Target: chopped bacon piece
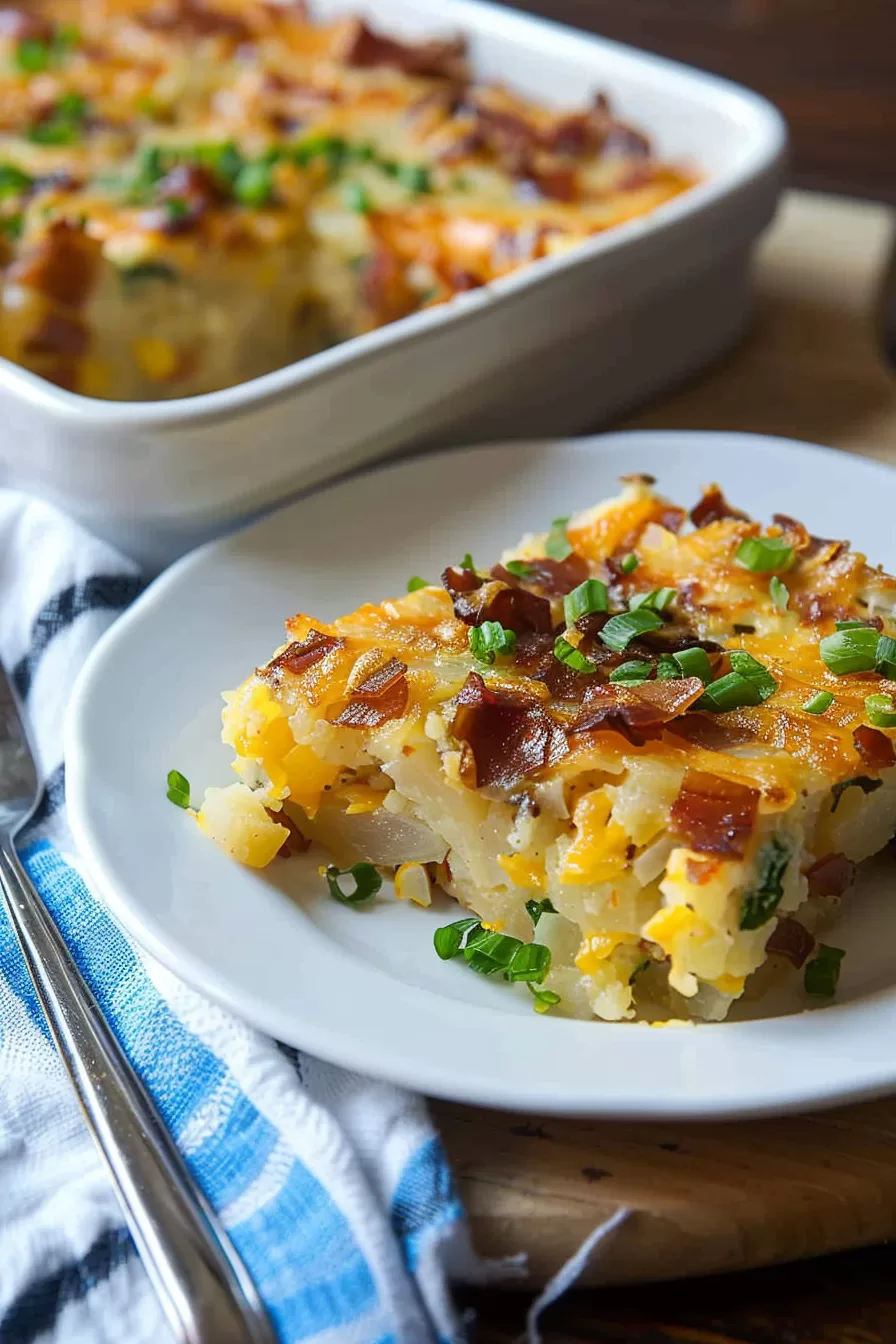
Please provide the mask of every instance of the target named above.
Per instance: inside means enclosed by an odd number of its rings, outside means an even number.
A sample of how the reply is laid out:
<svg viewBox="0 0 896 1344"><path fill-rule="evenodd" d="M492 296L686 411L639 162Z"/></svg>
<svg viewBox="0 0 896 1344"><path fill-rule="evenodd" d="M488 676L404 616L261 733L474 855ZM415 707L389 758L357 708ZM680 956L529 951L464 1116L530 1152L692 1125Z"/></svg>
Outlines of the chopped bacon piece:
<svg viewBox="0 0 896 1344"><path fill-rule="evenodd" d="M335 637L315 629L311 629L304 640L291 643L264 668L258 670L258 676L269 679L278 678L284 670L299 676L310 667L319 662L331 652L344 647L346 641L342 638Z"/></svg>
<svg viewBox="0 0 896 1344"><path fill-rule="evenodd" d="M728 751L737 746L756 741L756 735L752 728L731 721L734 715L709 715L702 713L687 713L668 725L668 730L677 737L694 745L710 751Z"/></svg>
<svg viewBox="0 0 896 1344"><path fill-rule="evenodd" d="M719 486L713 483L704 489L700 500L690 513L690 519L696 528L701 528L711 523L727 519L734 519L742 521L749 521L749 516L729 504Z"/></svg>
<svg viewBox="0 0 896 1344"><path fill-rule="evenodd" d="M576 200L579 194L577 174L574 169L566 167L537 168L532 171L531 178L543 198L569 203Z"/></svg>
<svg viewBox="0 0 896 1344"><path fill-rule="evenodd" d="M388 246L381 242L373 250L360 272L359 285L361 296L376 323L384 325L408 315L417 308L418 298L408 283L400 260Z"/></svg>
<svg viewBox="0 0 896 1344"><path fill-rule="evenodd" d="M615 157L649 158L651 154L651 145L649 139L639 131L623 123L613 122L603 143L603 153Z"/></svg>
<svg viewBox="0 0 896 1344"><path fill-rule="evenodd" d="M46 312L37 327L24 342L24 350L30 354L57 354L77 357L83 355L89 346L90 338L88 330L82 322L75 318L54 312Z"/></svg>
<svg viewBox="0 0 896 1344"><path fill-rule="evenodd" d="M458 567L448 567L442 573L442 584L453 600L460 594L468 594L482 587L485 581L475 570Z"/></svg>
<svg viewBox="0 0 896 1344"><path fill-rule="evenodd" d="M891 740L882 731L867 725L862 725L854 730L853 737L856 748L863 762L871 769L878 771L893 766L896 762L896 751Z"/></svg>
<svg viewBox="0 0 896 1344"><path fill-rule="evenodd" d="M688 770L670 813L670 831L690 848L703 852L743 857L755 823L761 792L747 786L702 772Z"/></svg>
<svg viewBox="0 0 896 1344"><path fill-rule="evenodd" d="M208 209L222 201L222 193L212 174L203 168L195 165L182 164L176 166L160 180L156 187L157 197L164 202L174 201L182 202L185 209L183 213L173 214L165 205L143 212L141 218L143 226L171 236L191 231L198 220Z"/></svg>
<svg viewBox="0 0 896 1344"><path fill-rule="evenodd" d="M542 682L546 685L555 699L582 703L589 689L594 683L593 675L576 672L554 656L554 634L531 632L520 637L514 657L514 666L531 678ZM616 657L599 644L590 656L595 663L612 660Z"/></svg>
<svg viewBox="0 0 896 1344"><path fill-rule="evenodd" d="M455 615L466 624L477 626L488 620L498 621L506 628L518 634L534 631L549 633L553 627L550 604L546 599L516 584L510 575L511 583L496 580L484 581L472 571L449 568L443 572L442 581L453 600Z"/></svg>
<svg viewBox="0 0 896 1344"><path fill-rule="evenodd" d="M349 21L340 37L336 57L355 67L390 66L412 76L443 78L465 83L468 76L466 60L466 40L461 37L450 39L425 41L417 44L405 43L379 33L373 29L362 19L357 18Z"/></svg>
<svg viewBox="0 0 896 1344"><path fill-rule="evenodd" d="M804 524L786 514L774 513L771 520L782 529L783 538L796 552L805 552L810 546L812 540Z"/></svg>
<svg viewBox="0 0 896 1344"><path fill-rule="evenodd" d="M39 291L65 307L78 308L86 301L98 276L101 260L101 245L97 240L90 238L80 229L64 221L58 221L51 226L46 235L30 252L14 263L9 272L9 278L14 282Z"/></svg>
<svg viewBox="0 0 896 1344"><path fill-rule="evenodd" d="M468 787L510 789L524 779L557 762L567 753L568 747L563 729L537 701L505 691L488 688L480 675L474 672L469 674L457 697L456 708L451 730L455 739L464 744L460 775Z"/></svg>
<svg viewBox="0 0 896 1344"><path fill-rule="evenodd" d="M616 730L635 745L642 745L650 737L656 737L664 725L691 706L703 694L704 687L699 678L684 678L675 680L647 681L631 687L622 683L594 685L589 691L582 709L570 728L570 734L604 730Z"/></svg>
<svg viewBox="0 0 896 1344"><path fill-rule="evenodd" d="M806 873L810 896L841 897L854 881L857 869L856 864L842 853L832 853L820 858Z"/></svg>
<svg viewBox="0 0 896 1344"><path fill-rule="evenodd" d="M52 36L52 27L49 20L25 9L3 8L0 12L0 36L20 41L26 39L49 40Z"/></svg>
<svg viewBox="0 0 896 1344"><path fill-rule="evenodd" d="M785 916L779 920L766 945L766 952L783 956L790 960L796 969L801 968L815 947L815 939L798 920Z"/></svg>
<svg viewBox="0 0 896 1344"><path fill-rule="evenodd" d="M336 725L360 728L375 728L392 719L400 718L406 712L409 694L406 676L408 666L392 656L389 661L366 678L351 695L349 703L334 721Z"/></svg>

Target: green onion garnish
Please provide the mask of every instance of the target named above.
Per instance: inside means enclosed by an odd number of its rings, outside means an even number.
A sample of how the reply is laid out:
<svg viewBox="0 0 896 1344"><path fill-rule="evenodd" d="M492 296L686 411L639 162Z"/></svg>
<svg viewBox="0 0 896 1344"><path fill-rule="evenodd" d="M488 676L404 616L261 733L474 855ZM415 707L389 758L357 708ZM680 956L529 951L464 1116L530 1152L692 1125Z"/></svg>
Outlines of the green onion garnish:
<svg viewBox="0 0 896 1344"><path fill-rule="evenodd" d="M331 172L336 173L349 154L349 147L344 138L323 133L318 133L301 142L293 151L293 159L301 166L307 166L313 159L321 157L326 159Z"/></svg>
<svg viewBox="0 0 896 1344"><path fill-rule="evenodd" d="M665 587L647 593L634 595L629 602L629 611L644 609L659 611L665 610L677 595L677 589Z"/></svg>
<svg viewBox="0 0 896 1344"><path fill-rule="evenodd" d="M343 202L346 208L357 213L366 214L372 210L372 202L369 192L363 184L356 182L347 182L343 188Z"/></svg>
<svg viewBox="0 0 896 1344"><path fill-rule="evenodd" d="M818 693L802 704L801 707L805 712L816 715L823 714L834 702L834 696L829 692L823 691Z"/></svg>
<svg viewBox="0 0 896 1344"><path fill-rule="evenodd" d="M167 798L178 807L185 809L190 808L190 785L185 776L173 768L167 775Z"/></svg>
<svg viewBox="0 0 896 1344"><path fill-rule="evenodd" d="M190 209L188 204L184 199L175 197L169 199L164 202L164 207L170 221L175 222L185 219L189 215Z"/></svg>
<svg viewBox="0 0 896 1344"><path fill-rule="evenodd" d="M18 239L22 234L24 230L25 218L23 212L18 212L11 215L0 218L0 230L6 236L13 239Z"/></svg>
<svg viewBox="0 0 896 1344"><path fill-rule="evenodd" d="M15 54L14 61L18 69L27 74L36 74L46 70L50 62L50 50L48 46L43 40L36 38L23 38L18 42Z"/></svg>
<svg viewBox="0 0 896 1344"><path fill-rule="evenodd" d="M421 589L429 586L428 581L421 577L415 575L410 578L407 583L407 592L412 593Z"/></svg>
<svg viewBox="0 0 896 1344"><path fill-rule="evenodd" d="M566 640L562 636L556 638L553 651L556 658L574 671L587 674L594 674L597 669L596 665Z"/></svg>
<svg viewBox="0 0 896 1344"><path fill-rule="evenodd" d="M555 1006L561 1002L560 996L553 991L541 989L536 989L531 982L527 982L527 986L533 998L533 1007L535 1012L541 1014L546 1013L551 1007Z"/></svg>
<svg viewBox="0 0 896 1344"><path fill-rule="evenodd" d="M826 666L838 676L861 672L874 671L878 645L878 633L875 629L865 626L856 626L838 631L821 639L819 646L820 655Z"/></svg>
<svg viewBox="0 0 896 1344"><path fill-rule="evenodd" d="M460 952L466 934L471 930L480 926L480 921L476 918L466 918L436 929L433 938L434 947L441 960L450 960Z"/></svg>
<svg viewBox="0 0 896 1344"><path fill-rule="evenodd" d="M788 569L794 558L793 548L782 538L778 537L763 538L759 537L751 537L743 540L738 547L735 556L736 560L746 568L757 573L771 573Z"/></svg>
<svg viewBox="0 0 896 1344"><path fill-rule="evenodd" d="M697 677L707 685L712 681L712 666L707 652L703 648L695 647L677 652L672 654L672 658L678 666L681 677Z"/></svg>
<svg viewBox="0 0 896 1344"><path fill-rule="evenodd" d="M525 907L530 916L534 925L536 926L542 914L547 913L557 913L549 897L538 900L530 900L525 903Z"/></svg>
<svg viewBox="0 0 896 1344"><path fill-rule="evenodd" d="M708 685L694 707L716 713L726 712L742 707L759 705L761 698L757 686L751 681L737 672L733 671Z"/></svg>
<svg viewBox="0 0 896 1344"><path fill-rule="evenodd" d="M648 679L652 670L650 663L639 660L629 660L612 671L609 678L611 683L639 683Z"/></svg>
<svg viewBox="0 0 896 1344"><path fill-rule="evenodd" d="M837 631L859 628L869 628L869 622L861 619L849 619L835 622L835 627Z"/></svg>
<svg viewBox="0 0 896 1344"><path fill-rule="evenodd" d="M535 569L533 565L522 561L514 560L509 560L504 567L514 576L522 580L531 580L535 575Z"/></svg>
<svg viewBox="0 0 896 1344"><path fill-rule="evenodd" d="M517 643L516 633L502 626L501 622L491 621L484 621L481 626L470 628L468 636L470 649L477 661L487 664L493 664L497 655L508 656L515 652Z"/></svg>
<svg viewBox="0 0 896 1344"><path fill-rule="evenodd" d="M623 558L620 564L620 568L623 573L627 575L633 573L637 568L639 564L639 558L636 553L632 552Z"/></svg>
<svg viewBox="0 0 896 1344"><path fill-rule="evenodd" d="M162 280L168 283L177 282L180 278L178 272L165 263L150 260L125 268L119 269L118 274L119 278L126 289L135 288L147 281Z"/></svg>
<svg viewBox="0 0 896 1344"><path fill-rule="evenodd" d="M599 633L599 637L605 646L616 652L623 652L632 640L647 632L660 628L663 624L661 618L651 609L642 609L618 614L610 618Z"/></svg>
<svg viewBox="0 0 896 1344"><path fill-rule="evenodd" d="M779 842L776 837L760 851L758 861L759 873L758 886L743 893L739 926L741 930L754 930L759 928L772 917L784 894L782 880L791 856L791 851Z"/></svg>
<svg viewBox="0 0 896 1344"><path fill-rule="evenodd" d="M429 169L422 165L403 164L398 166L396 174L397 180L410 192L417 195L428 193L432 190Z"/></svg>
<svg viewBox="0 0 896 1344"><path fill-rule="evenodd" d="M846 951L823 944L817 944L815 957L806 964L804 972L804 988L807 993L814 996L830 998L834 996L838 984L841 966Z"/></svg>
<svg viewBox="0 0 896 1344"><path fill-rule="evenodd" d="M892 695L884 694L872 694L865 698L865 709L870 721L875 727L884 728L896 728L896 708Z"/></svg>
<svg viewBox="0 0 896 1344"><path fill-rule="evenodd" d="M656 667L656 676L657 680L664 680L679 679L681 675L680 667L672 655L664 654L659 657Z"/></svg>
<svg viewBox="0 0 896 1344"><path fill-rule="evenodd" d="M0 200L19 194L30 189L33 184L33 179L15 166L3 163L0 167Z"/></svg>
<svg viewBox="0 0 896 1344"><path fill-rule="evenodd" d="M896 679L896 639L881 634L878 640L876 652L876 670L889 679Z"/></svg>
<svg viewBox="0 0 896 1344"><path fill-rule="evenodd" d="M273 190L273 179L271 166L261 161L255 161L242 167L233 185L234 196L241 204L259 209L270 202Z"/></svg>
<svg viewBox="0 0 896 1344"><path fill-rule="evenodd" d="M573 626L577 619L594 613L608 611L608 594L606 585L600 579L590 578L579 585L564 597L564 615L567 626Z"/></svg>
<svg viewBox="0 0 896 1344"><path fill-rule="evenodd" d="M458 567L463 570L475 571L475 565L471 555L468 551L462 558Z"/></svg>
<svg viewBox="0 0 896 1344"><path fill-rule="evenodd" d="M513 937L481 928L468 936L463 952L464 957L471 969L481 974L489 975L501 971L507 971L518 949L523 946L522 941Z"/></svg>
<svg viewBox="0 0 896 1344"><path fill-rule="evenodd" d="M769 590L772 601L776 608L782 613L787 610L789 599L789 591L786 585L774 574L769 582Z"/></svg>
<svg viewBox="0 0 896 1344"><path fill-rule="evenodd" d="M328 865L325 871L325 875L330 895L342 903L351 906L359 906L365 904L374 898L382 886L382 877L372 863L359 862L342 871L333 865ZM349 875L354 881L354 890L347 892L339 885L339 879Z"/></svg>
<svg viewBox="0 0 896 1344"><path fill-rule="evenodd" d="M569 516L553 519L550 532L545 543L545 552L547 556L559 561L566 559L572 552L572 547L568 540L566 532L566 525L569 521Z"/></svg>
<svg viewBox="0 0 896 1344"><path fill-rule="evenodd" d="M750 654L742 650L734 650L729 653L729 660L733 671L755 685L761 702L767 699L779 688L776 680L763 665Z"/></svg>
<svg viewBox="0 0 896 1344"><path fill-rule="evenodd" d="M542 983L550 967L551 955L548 947L538 943L524 943L515 952L505 974L507 980L513 982L521 981Z"/></svg>

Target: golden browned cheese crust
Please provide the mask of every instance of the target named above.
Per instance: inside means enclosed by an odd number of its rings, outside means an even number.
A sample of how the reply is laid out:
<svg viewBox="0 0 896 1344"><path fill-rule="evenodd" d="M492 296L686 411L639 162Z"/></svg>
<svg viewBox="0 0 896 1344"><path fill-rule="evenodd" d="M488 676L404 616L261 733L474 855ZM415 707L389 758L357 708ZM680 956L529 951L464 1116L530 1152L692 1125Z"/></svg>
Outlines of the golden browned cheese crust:
<svg viewBox="0 0 896 1344"><path fill-rule="evenodd" d="M223 0L40 0L27 8L0 10L0 259L6 263L0 353L72 391L121 399L185 396L237 383L343 339L449 299L658 206L694 184L696 172L657 161L644 134L616 120L605 94L580 111L548 110L518 93L472 80L462 37L403 42L352 17L316 24L301 5Z"/></svg>

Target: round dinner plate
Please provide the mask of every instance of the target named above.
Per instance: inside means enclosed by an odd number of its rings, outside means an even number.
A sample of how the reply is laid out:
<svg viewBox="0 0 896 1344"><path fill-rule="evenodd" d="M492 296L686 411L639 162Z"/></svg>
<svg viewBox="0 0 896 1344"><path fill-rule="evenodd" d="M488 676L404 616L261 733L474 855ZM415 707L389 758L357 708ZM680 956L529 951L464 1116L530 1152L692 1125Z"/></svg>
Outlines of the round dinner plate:
<svg viewBox="0 0 896 1344"><path fill-rule="evenodd" d="M318 490L239 533L197 550L163 574L113 627L92 654L75 688L66 734L70 822L95 889L130 935L172 970L272 1036L338 1064L445 1098L536 1112L603 1117L730 1117L816 1107L896 1089L896 906L891 859L884 855L864 873L832 940L847 950L837 1004L809 1010L797 976L726 1024L652 1026L536 1015L525 989L473 975L461 962L441 963L432 949L433 929L461 912L444 896L426 910L396 902L387 883L372 907L356 911L331 900L318 873L320 855L278 861L260 873L233 864L166 795L166 772L180 769L200 799L205 785L232 780L229 750L220 743L220 692L235 686L283 641L283 619L299 610L327 619L404 590L409 575L436 576L466 551L490 558L528 531L615 493L620 474L651 472L666 495L690 507L704 484L718 480L732 501L765 521L777 510L799 518L817 535L849 538L875 562L896 566L892 470L839 452L777 439L723 433L632 432L575 440L486 446L394 463Z"/></svg>

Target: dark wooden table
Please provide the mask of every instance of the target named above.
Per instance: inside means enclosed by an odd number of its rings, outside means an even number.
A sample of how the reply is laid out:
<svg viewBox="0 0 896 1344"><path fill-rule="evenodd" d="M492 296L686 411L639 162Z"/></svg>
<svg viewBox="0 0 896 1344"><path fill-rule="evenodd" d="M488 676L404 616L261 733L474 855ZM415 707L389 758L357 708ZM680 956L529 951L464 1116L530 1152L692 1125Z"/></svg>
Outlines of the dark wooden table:
<svg viewBox="0 0 896 1344"><path fill-rule="evenodd" d="M777 103L789 121L793 146L792 181L799 186L896 202L896 0L520 0L518 7L708 69L753 87ZM543 1316L544 1344L797 1344L896 1344L896 1249L894 1245L738 1275L608 1290L572 1291ZM531 1295L491 1290L466 1290L460 1304L476 1315L471 1336L475 1344L508 1344L519 1339Z"/></svg>

